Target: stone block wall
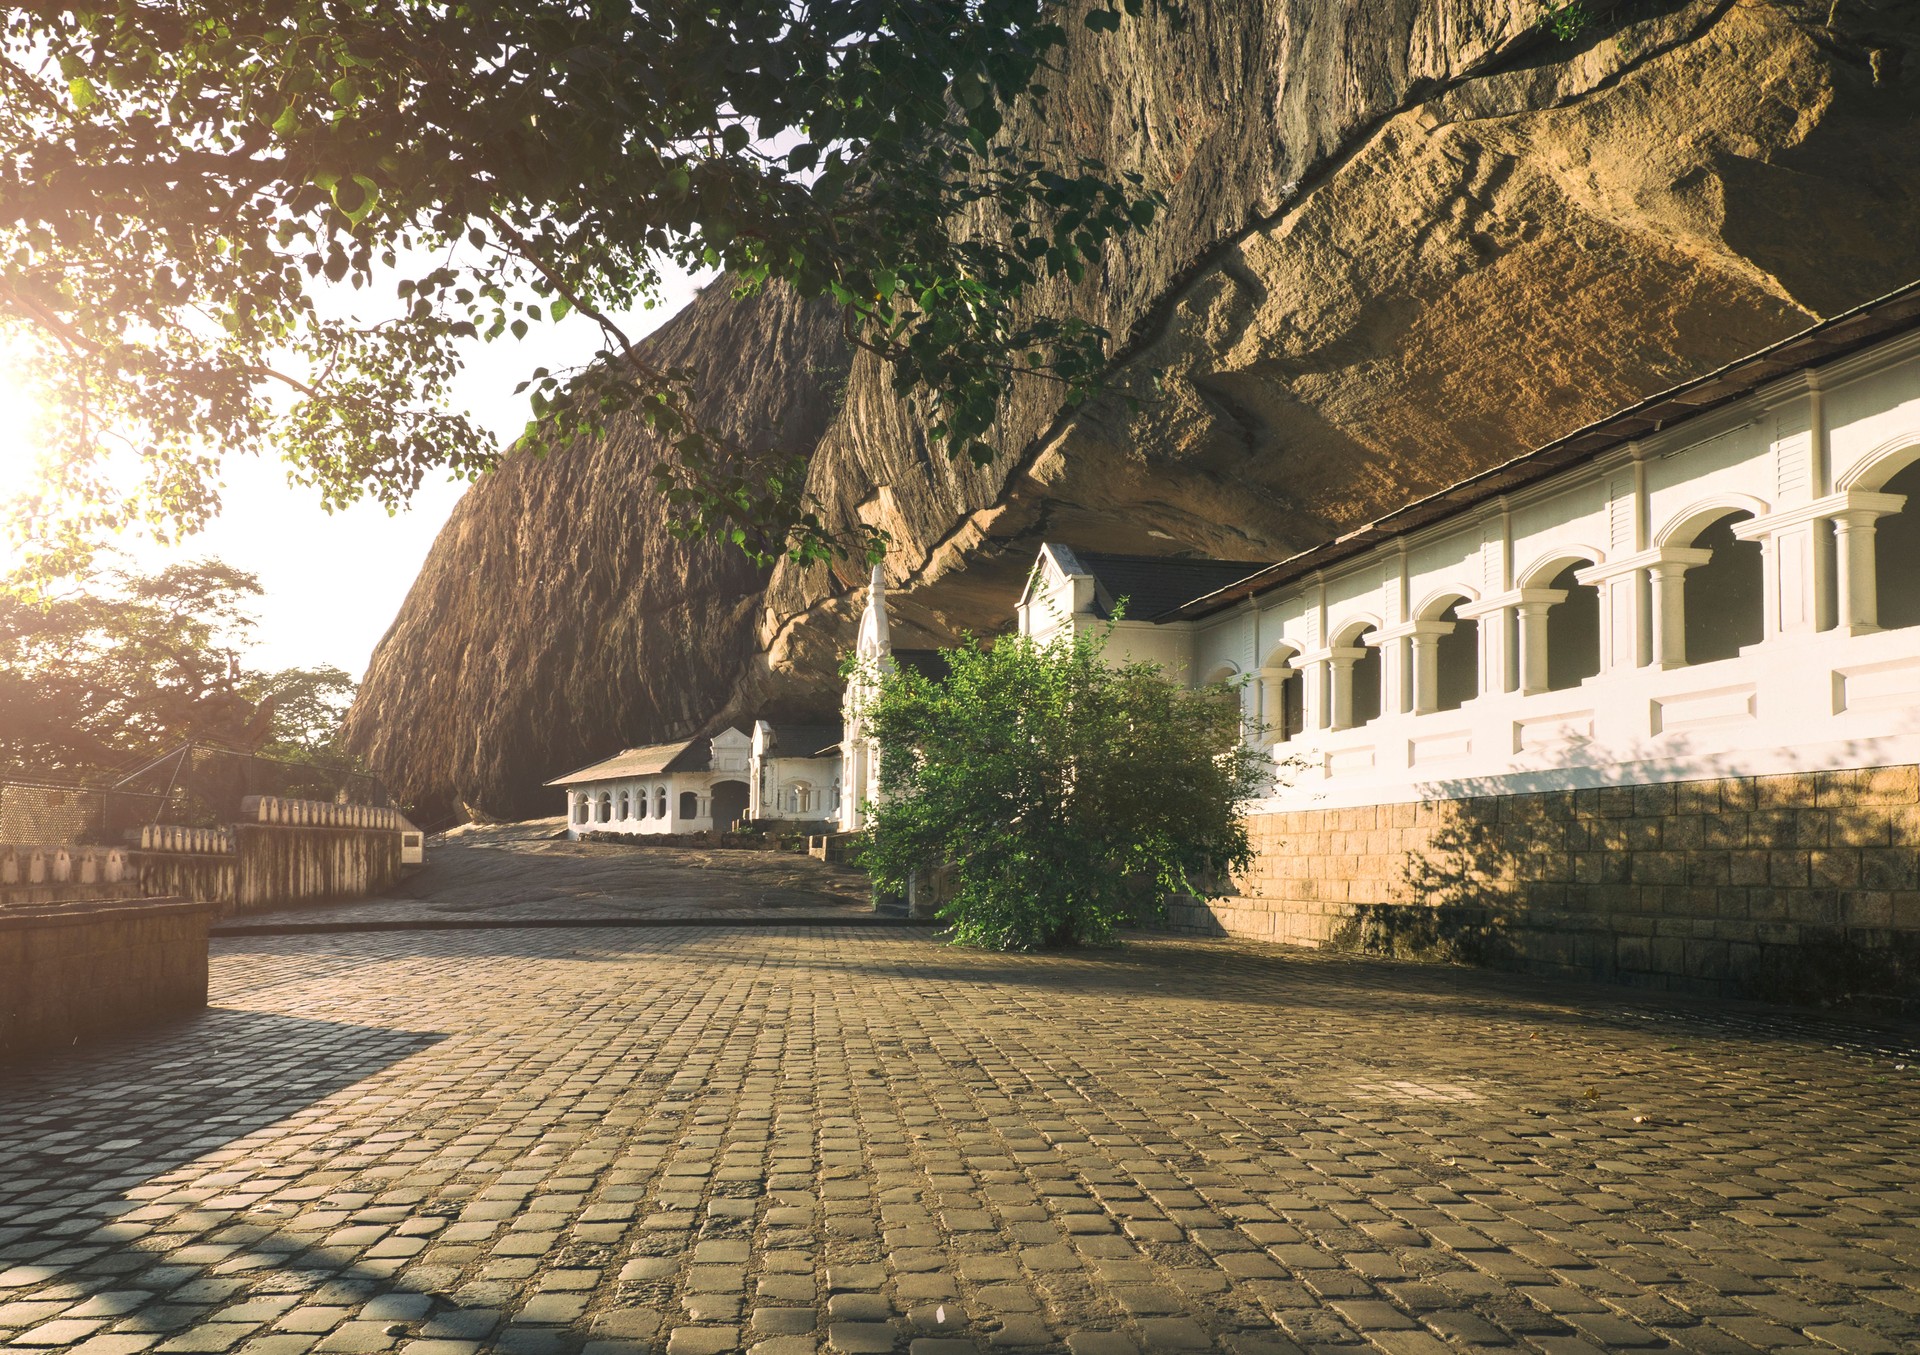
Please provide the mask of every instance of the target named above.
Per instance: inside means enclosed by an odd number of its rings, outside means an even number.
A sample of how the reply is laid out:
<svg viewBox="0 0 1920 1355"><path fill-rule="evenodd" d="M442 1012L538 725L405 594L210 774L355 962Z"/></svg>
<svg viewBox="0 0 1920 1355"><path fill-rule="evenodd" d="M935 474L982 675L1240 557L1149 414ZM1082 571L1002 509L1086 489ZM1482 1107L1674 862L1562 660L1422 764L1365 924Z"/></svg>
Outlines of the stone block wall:
<svg viewBox="0 0 1920 1355"><path fill-rule="evenodd" d="M239 859L236 852L205 852L150 850L130 853L144 894L195 900L213 904L218 915L236 912Z"/></svg>
<svg viewBox="0 0 1920 1355"><path fill-rule="evenodd" d="M207 948L210 907L174 899L0 910L0 1063L51 1053L106 1034L137 1029L206 1007L208 986Z"/></svg>
<svg viewBox="0 0 1920 1355"><path fill-rule="evenodd" d="M144 893L194 899L212 903L220 916L299 904L360 899L383 893L397 885L401 876L401 834L396 830L243 822L231 829L231 850L221 852L155 850L130 852Z"/></svg>
<svg viewBox="0 0 1920 1355"><path fill-rule="evenodd" d="M401 877L401 835L398 829L354 827L299 827L281 824L241 823L234 828L237 863L230 911L244 912L296 903L366 898L396 887Z"/></svg>
<svg viewBox="0 0 1920 1355"><path fill-rule="evenodd" d="M1299 811L1254 818L1257 863L1224 899L1173 904L1170 921L1178 928L1391 956L1459 961L1689 993L1920 1010L1920 768L1906 766Z"/></svg>

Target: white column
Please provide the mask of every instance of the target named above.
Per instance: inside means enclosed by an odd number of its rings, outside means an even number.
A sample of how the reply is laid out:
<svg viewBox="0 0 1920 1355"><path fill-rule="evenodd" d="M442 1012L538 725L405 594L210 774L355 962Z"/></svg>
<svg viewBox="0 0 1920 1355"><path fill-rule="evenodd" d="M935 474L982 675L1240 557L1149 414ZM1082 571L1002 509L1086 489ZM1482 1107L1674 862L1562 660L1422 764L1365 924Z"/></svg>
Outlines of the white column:
<svg viewBox="0 0 1920 1355"><path fill-rule="evenodd" d="M1530 599L1520 602L1515 610L1518 616L1518 655L1519 689L1524 695L1548 691L1547 613L1550 607L1564 596L1563 592L1554 599Z"/></svg>
<svg viewBox="0 0 1920 1355"><path fill-rule="evenodd" d="M1262 669L1260 675L1260 719L1264 727L1262 741L1268 745L1286 741L1285 721L1284 685L1288 675L1286 670Z"/></svg>
<svg viewBox="0 0 1920 1355"><path fill-rule="evenodd" d="M1875 555L1876 519L1882 514L1876 509L1852 509L1833 515L1835 536L1839 627L1849 633L1860 634L1879 630L1877 600L1877 575Z"/></svg>
<svg viewBox="0 0 1920 1355"><path fill-rule="evenodd" d="M1410 637L1412 677L1412 711L1416 714L1430 713L1437 708L1437 634L1416 630Z"/></svg>
<svg viewBox="0 0 1920 1355"><path fill-rule="evenodd" d="M1415 709L1416 702L1417 664L1413 650L1413 635L1392 641L1388 662L1387 690L1395 695L1396 699L1389 711L1384 709L1388 703L1383 703L1384 713L1408 713Z"/></svg>
<svg viewBox="0 0 1920 1355"><path fill-rule="evenodd" d="M1438 640L1455 630L1455 622L1422 621L1413 623L1408 639L1411 653L1411 678L1412 682L1411 711L1416 714L1430 713L1438 709Z"/></svg>
<svg viewBox="0 0 1920 1355"><path fill-rule="evenodd" d="M1679 667L1686 664L1684 614L1684 574L1692 563L1675 560L1659 560L1649 566L1651 661L1655 668Z"/></svg>
<svg viewBox="0 0 1920 1355"><path fill-rule="evenodd" d="M1326 663L1328 692L1329 728L1336 731L1351 728L1353 716L1353 699L1352 666L1364 651L1344 648L1330 651Z"/></svg>
<svg viewBox="0 0 1920 1355"><path fill-rule="evenodd" d="M1304 720L1308 729L1318 731L1332 727L1332 687L1330 659L1319 657L1309 663L1303 671Z"/></svg>

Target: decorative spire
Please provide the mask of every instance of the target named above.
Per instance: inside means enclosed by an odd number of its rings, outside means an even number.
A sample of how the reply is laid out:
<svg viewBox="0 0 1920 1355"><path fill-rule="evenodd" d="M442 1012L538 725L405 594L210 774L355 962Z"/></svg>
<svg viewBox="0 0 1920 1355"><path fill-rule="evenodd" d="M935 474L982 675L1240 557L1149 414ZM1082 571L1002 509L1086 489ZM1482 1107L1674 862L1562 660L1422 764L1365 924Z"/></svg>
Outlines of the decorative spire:
<svg viewBox="0 0 1920 1355"><path fill-rule="evenodd" d="M885 602L886 583L883 566L877 562L872 566L866 607L862 618L857 645L857 656L863 660L882 658L890 653L890 634Z"/></svg>

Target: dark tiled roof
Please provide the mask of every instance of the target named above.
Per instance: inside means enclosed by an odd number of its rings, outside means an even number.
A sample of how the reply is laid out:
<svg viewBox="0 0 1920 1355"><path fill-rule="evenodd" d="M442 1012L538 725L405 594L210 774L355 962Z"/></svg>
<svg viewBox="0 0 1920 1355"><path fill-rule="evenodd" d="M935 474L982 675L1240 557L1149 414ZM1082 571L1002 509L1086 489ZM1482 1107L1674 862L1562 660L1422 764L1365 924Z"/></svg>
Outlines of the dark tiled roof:
<svg viewBox="0 0 1920 1355"><path fill-rule="evenodd" d="M782 757L810 757L837 753L843 738L843 727L839 724L802 724L782 722L770 722L773 754Z"/></svg>
<svg viewBox="0 0 1920 1355"><path fill-rule="evenodd" d="M1096 580L1098 615L1107 617L1115 603L1125 598L1124 616L1135 621L1153 621L1193 600L1247 578L1262 566L1247 562L1096 553L1075 550L1074 555Z"/></svg>
<svg viewBox="0 0 1920 1355"><path fill-rule="evenodd" d="M707 737L692 740L627 749L616 755L546 782L547 786L564 786L686 770L706 770L711 764L710 741Z"/></svg>

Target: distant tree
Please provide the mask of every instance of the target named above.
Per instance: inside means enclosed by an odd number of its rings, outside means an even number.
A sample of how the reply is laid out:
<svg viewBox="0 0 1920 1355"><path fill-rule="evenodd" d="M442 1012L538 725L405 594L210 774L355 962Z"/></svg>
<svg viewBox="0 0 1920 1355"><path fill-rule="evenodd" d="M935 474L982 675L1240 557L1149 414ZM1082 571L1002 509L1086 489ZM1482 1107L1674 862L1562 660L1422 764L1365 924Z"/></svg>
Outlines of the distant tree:
<svg viewBox="0 0 1920 1355"><path fill-rule="evenodd" d="M1016 376L1061 381L1073 401L1091 393L1107 360L1105 331L1035 301L1043 285L1080 278L1112 239L1147 226L1159 200L1137 180L1079 155L1040 110L1070 14L1088 31L1110 31L1146 0L700 0L252 0L74 0L11 7L0 21L0 310L42 395L58 412L51 484L18 518L50 559L72 559L92 533L131 522L188 531L215 507L220 454L278 452L332 506L364 496L401 503L433 467L477 474L495 459L490 439L446 399L467 342L512 337L576 311L598 324L599 358L576 372L530 371L530 446L555 447L632 409L664 432L672 454L657 470L694 529L727 536L755 553L823 553L837 544L803 498L803 462L725 440L690 417L684 374L648 364L617 317L660 300L663 266L722 269L744 288L777 282L839 302L849 340L888 359L897 388L925 397L932 435L950 454L991 459L986 436ZM139 452L144 482L129 493L110 463L124 446ZM357 318L342 304L345 286L389 291Z"/></svg>
<svg viewBox="0 0 1920 1355"><path fill-rule="evenodd" d="M53 593L20 583L0 587L0 770L60 777L86 777L129 767L189 740L309 761L337 762L338 725L354 689L348 674L329 667L250 675L240 663L254 624L248 605L261 591L254 575L212 559L172 565L150 574L106 565Z"/></svg>
<svg viewBox="0 0 1920 1355"><path fill-rule="evenodd" d="M1240 810L1272 772L1266 753L1248 746L1231 691L1184 689L1152 663L1107 664L1103 633L1084 633L1039 643L1022 636L947 651L948 672L939 678L904 669L881 676L866 716L880 750L881 794L863 860L881 887L903 891L911 875L950 865L954 892L943 910L957 941L1003 949L1034 949L1107 940L1120 922L1248 863L1252 854Z"/></svg>
<svg viewBox="0 0 1920 1355"><path fill-rule="evenodd" d="M335 766L357 765L357 759L342 747L342 725L358 688L350 673L331 664L314 667L295 667L247 677L240 690L268 715L267 738L256 751L282 760L320 762Z"/></svg>

